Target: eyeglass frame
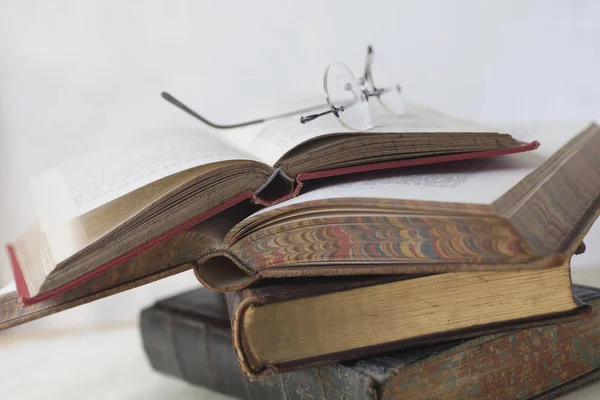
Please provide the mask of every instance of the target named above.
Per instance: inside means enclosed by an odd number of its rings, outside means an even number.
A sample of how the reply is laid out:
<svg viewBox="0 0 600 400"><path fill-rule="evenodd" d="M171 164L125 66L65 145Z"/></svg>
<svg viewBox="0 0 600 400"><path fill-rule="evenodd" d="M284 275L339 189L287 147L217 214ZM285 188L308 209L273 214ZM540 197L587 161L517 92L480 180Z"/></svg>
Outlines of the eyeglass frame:
<svg viewBox="0 0 600 400"><path fill-rule="evenodd" d="M349 126L339 117L339 113L345 111L343 106L337 107L332 104L325 88L327 105L318 105L263 118L234 124L217 124L207 119L196 112L167 92L162 92L161 95L165 100L206 124L217 129L233 129L262 123L273 120L313 111L324 106L329 106L329 110L300 117L300 123L304 124L326 115L333 114L341 125L352 131L357 130ZM392 88L376 88L372 76L371 68L373 60L373 47L368 44L364 73L357 81L361 87L361 92L367 102L370 97L377 97L386 110L393 113L381 100L381 95L392 90L402 91L401 85L397 84ZM370 89L367 84L370 84Z"/></svg>

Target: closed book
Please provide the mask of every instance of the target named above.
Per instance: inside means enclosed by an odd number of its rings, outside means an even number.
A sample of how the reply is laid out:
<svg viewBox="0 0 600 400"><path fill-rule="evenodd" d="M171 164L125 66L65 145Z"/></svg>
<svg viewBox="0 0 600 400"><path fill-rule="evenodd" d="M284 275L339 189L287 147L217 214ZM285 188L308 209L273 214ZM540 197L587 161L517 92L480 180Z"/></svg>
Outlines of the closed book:
<svg viewBox="0 0 600 400"><path fill-rule="evenodd" d="M260 286L226 294L231 322L234 348L244 373L253 376L269 375L305 367L381 354L399 349L533 326L545 323L551 318L567 318L589 310L572 293L569 262L562 266L535 271L520 271L456 272L401 279L397 276L353 279L297 279L286 282L271 280Z"/></svg>
<svg viewBox="0 0 600 400"><path fill-rule="evenodd" d="M141 332L145 351L154 369L197 385L243 399L265 400L270 399L343 399L347 400L370 399L410 399L431 398L448 399L489 398L550 399L594 380L600 376L600 314L596 308L600 303L600 289L574 285L573 294L592 307L594 312L571 321L442 343L344 363L326 365L252 379L245 377L237 364L225 300L220 295L202 288L161 301L141 313Z"/></svg>

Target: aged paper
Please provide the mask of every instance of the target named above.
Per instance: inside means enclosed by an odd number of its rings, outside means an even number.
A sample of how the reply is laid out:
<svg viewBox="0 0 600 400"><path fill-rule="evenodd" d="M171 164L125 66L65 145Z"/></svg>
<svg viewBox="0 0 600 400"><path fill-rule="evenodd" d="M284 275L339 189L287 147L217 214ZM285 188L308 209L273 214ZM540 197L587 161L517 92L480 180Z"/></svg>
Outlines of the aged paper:
<svg viewBox="0 0 600 400"><path fill-rule="evenodd" d="M190 169L162 179L151 184L138 189L114 200L83 215L52 227L45 232L49 249L56 263L60 263L109 233L127 221L139 214L145 209L169 193L185 184L195 177L210 170L215 164L211 164Z"/></svg>
<svg viewBox="0 0 600 400"><path fill-rule="evenodd" d="M377 132L397 132L434 133L438 132L461 133L466 133L475 132L482 133L487 132L494 133L499 132L497 128L450 116L438 111L414 102L405 101L405 113L400 117L393 115L381 107L378 101L370 101L370 109L374 126L370 131Z"/></svg>
<svg viewBox="0 0 600 400"><path fill-rule="evenodd" d="M351 178L340 178L337 183L324 186L280 204L275 207L317 200L339 198L380 198L484 204L491 204L534 170L575 136L586 128L589 122L567 122L563 123L499 123L495 125L503 131L509 131L516 139L528 142L537 138L542 144L537 151L501 156L492 158L408 168L386 173L386 177L363 178L358 180Z"/></svg>
<svg viewBox="0 0 600 400"><path fill-rule="evenodd" d="M82 215L124 195L160 179L194 167L229 160L257 160L249 153L239 148L232 147L201 130L170 130L139 133L124 137L117 143L108 143L44 173L33 180L32 190L40 224L43 231Z"/></svg>
<svg viewBox="0 0 600 400"><path fill-rule="evenodd" d="M347 135L352 133L338 123L333 115L327 115L305 124L300 123L300 113L289 117L273 120L254 126L216 132L223 140L236 147L243 149L247 149L267 165L276 166L277 162L288 152L299 145L316 138L337 134ZM367 131L372 132L418 133L437 132L496 132L496 130L464 120L454 118L415 103L407 102L405 107L406 111L402 117L396 117L381 109L376 101L372 101L371 109L373 126ZM322 111L327 110L327 106L323 104Z"/></svg>
<svg viewBox="0 0 600 400"><path fill-rule="evenodd" d="M519 154L501 157L491 160L477 160L411 168L401 169L382 178L365 178L358 180L338 179L345 182L325 186L300 196L287 202L291 204L316 200L339 198L378 198L469 203L490 204L516 183L537 167L544 159L539 155L533 154L526 158Z"/></svg>

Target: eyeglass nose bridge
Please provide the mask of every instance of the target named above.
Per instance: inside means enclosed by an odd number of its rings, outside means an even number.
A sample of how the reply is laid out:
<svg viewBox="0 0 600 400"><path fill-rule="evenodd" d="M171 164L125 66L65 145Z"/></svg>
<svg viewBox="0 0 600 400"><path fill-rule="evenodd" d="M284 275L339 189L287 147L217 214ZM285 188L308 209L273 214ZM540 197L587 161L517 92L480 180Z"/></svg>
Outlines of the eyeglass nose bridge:
<svg viewBox="0 0 600 400"><path fill-rule="evenodd" d="M377 97L379 98L383 92L383 91L379 89L375 89L375 90L370 92L366 89L362 89L364 90L362 91L367 102L368 101L370 97Z"/></svg>
<svg viewBox="0 0 600 400"><path fill-rule="evenodd" d="M376 94L368 92L368 91L361 82L362 77L361 79L360 77L357 81L361 87L361 92L365 100L368 101L370 96L376 95ZM344 90L351 92L356 98L356 94L353 91L353 89L352 84L348 82L344 84Z"/></svg>

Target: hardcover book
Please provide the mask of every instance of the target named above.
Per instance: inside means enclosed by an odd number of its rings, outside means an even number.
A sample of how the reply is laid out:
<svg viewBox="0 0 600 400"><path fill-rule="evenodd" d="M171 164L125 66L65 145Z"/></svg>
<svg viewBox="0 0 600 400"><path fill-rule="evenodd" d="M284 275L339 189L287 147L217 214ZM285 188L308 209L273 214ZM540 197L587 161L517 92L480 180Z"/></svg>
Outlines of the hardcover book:
<svg viewBox="0 0 600 400"><path fill-rule="evenodd" d="M240 128L229 131L204 130L153 132L129 136L46 172L34 180L32 187L39 221L11 247L18 271L18 292L24 303L29 304L54 296L121 264L240 202L268 205L299 194L304 182L361 171L490 156L531 150L537 147L537 142L524 143L496 130L449 117L414 104L402 118L383 118L368 132L343 132L333 118L306 125L301 124L298 116L278 119L253 127ZM205 246L218 247L224 237L213 237ZM244 214L249 215L255 208L249 207Z"/></svg>
<svg viewBox="0 0 600 400"><path fill-rule="evenodd" d="M437 344L349 362L320 366L252 379L245 377L237 364L225 301L221 295L202 288L161 301L142 312L140 324L144 348L152 367L158 371L213 390L242 399L330 399L361 400L438 398L442 399L489 398L550 399L565 393L600 377L600 315L598 311L600 289L575 285L572 293L593 308L592 313L564 323L550 323L546 325Z"/></svg>
<svg viewBox="0 0 600 400"><path fill-rule="evenodd" d="M413 167L408 171L360 178L314 186L306 193L248 216L248 202L231 207L192 227L180 226L166 235L153 239L100 267L82 274L78 267L53 269L67 280L42 294L31 296L29 266L46 265L57 249L76 237L66 232L55 240L56 248L24 237L11 250L18 294L4 296L0 301L4 308L0 329L150 282L191 268L205 286L220 291L239 290L266 278L343 275L426 274L454 271L498 271L545 270L566 264L597 216L600 193L600 128L592 123L508 127L521 141L540 135L546 143L535 152L508 155L491 159L463 161L441 165ZM128 248L99 241L93 246L105 253ZM167 220L168 212L152 207L156 219ZM120 243L128 234L117 229L110 234ZM120 215L121 200L117 200L118 207L109 216ZM144 234L155 235L155 229L144 229ZM101 213L110 209L102 207L90 213ZM17 307L17 296L25 306ZM143 226L141 219L134 226ZM42 252L44 261L37 260Z"/></svg>
<svg viewBox="0 0 600 400"><path fill-rule="evenodd" d="M539 325L549 318L568 317L588 310L572 294L569 264L537 271L465 272L448 273L404 279L362 279L331 283L321 282L296 282L285 284L278 282L227 294L234 347L243 372L248 375L257 376L293 370L303 367L370 356L404 348L518 328Z"/></svg>

